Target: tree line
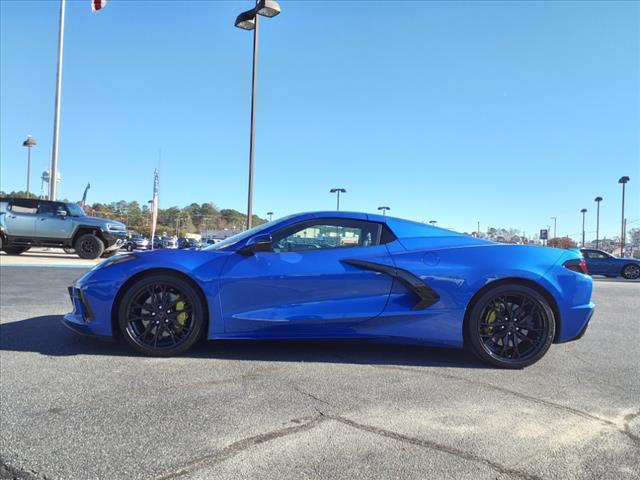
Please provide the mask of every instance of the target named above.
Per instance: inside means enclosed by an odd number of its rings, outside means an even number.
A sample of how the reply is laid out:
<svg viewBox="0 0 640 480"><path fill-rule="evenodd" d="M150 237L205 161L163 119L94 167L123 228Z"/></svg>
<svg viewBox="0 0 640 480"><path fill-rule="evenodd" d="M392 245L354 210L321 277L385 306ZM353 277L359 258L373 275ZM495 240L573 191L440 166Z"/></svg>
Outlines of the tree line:
<svg viewBox="0 0 640 480"><path fill-rule="evenodd" d="M206 230L242 230L246 224L246 215L234 209L221 209L211 202L207 202L200 204L194 203L182 208L176 206L158 209L156 233L182 236L188 233L200 233ZM130 201L121 200L116 202L87 204L83 208L88 215L107 218L120 221L126 225L129 229L144 235L150 235L151 225L151 217L150 204L141 204L136 201ZM36 195L22 191L13 191L7 194L0 192L0 197L38 198ZM252 220L252 225L264 224L266 220L254 214ZM64 203L70 201L63 198Z"/></svg>

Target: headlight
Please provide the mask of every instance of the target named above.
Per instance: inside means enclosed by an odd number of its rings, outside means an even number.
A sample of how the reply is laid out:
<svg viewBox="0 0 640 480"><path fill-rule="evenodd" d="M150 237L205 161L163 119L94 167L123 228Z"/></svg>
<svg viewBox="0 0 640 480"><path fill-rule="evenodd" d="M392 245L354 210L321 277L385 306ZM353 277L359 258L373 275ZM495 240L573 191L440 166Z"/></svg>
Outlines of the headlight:
<svg viewBox="0 0 640 480"><path fill-rule="evenodd" d="M120 231L124 231L125 229L125 227L123 225L119 224L107 223L106 226L108 230Z"/></svg>
<svg viewBox="0 0 640 480"><path fill-rule="evenodd" d="M89 270L94 271L110 266L118 264L132 261L138 258L136 254L122 254L120 255L116 255L105 260L97 264Z"/></svg>

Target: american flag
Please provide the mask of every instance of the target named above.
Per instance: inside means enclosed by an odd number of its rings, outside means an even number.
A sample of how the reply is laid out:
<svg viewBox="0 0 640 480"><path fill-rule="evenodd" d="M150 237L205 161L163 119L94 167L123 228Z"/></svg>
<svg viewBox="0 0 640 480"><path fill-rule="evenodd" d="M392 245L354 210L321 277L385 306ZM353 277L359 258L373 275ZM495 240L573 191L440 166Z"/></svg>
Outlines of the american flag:
<svg viewBox="0 0 640 480"><path fill-rule="evenodd" d="M91 7L93 12L96 12L105 7L107 3L107 0L91 0Z"/></svg>
<svg viewBox="0 0 640 480"><path fill-rule="evenodd" d="M158 209L159 185L159 176L158 171L156 168L154 171L154 178L153 193L151 211L151 245L153 249L154 240L156 227L157 223Z"/></svg>

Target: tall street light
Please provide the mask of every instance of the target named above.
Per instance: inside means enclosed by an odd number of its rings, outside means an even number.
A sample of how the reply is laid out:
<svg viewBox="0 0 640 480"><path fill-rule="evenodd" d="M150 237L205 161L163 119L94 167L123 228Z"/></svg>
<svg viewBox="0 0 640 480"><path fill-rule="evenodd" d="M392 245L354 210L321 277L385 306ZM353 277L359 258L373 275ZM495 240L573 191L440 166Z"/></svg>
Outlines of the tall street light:
<svg viewBox="0 0 640 480"><path fill-rule="evenodd" d="M255 8L241 13L237 18L235 22L236 27L246 30L253 30L254 34L253 43L252 91L251 96L251 115L250 138L248 194L247 221L247 228L251 228L252 224L253 182L254 158L255 127L256 86L258 60L259 16L276 17L281 11L279 4L274 0L259 0L256 4Z"/></svg>
<svg viewBox="0 0 640 480"><path fill-rule="evenodd" d="M381 206L377 208L379 209L377 210L382 211L384 217L386 215L386 211L390 210L390 207L386 206Z"/></svg>
<svg viewBox="0 0 640 480"><path fill-rule="evenodd" d="M596 249L600 248L599 247L599 219L600 203L603 199L602 197L598 196L593 200L596 202L597 206L597 213L596 234Z"/></svg>
<svg viewBox="0 0 640 480"><path fill-rule="evenodd" d="M582 210L581 208L582 218L582 247L585 248L585 215L587 211L587 209L583 208Z"/></svg>
<svg viewBox="0 0 640 480"><path fill-rule="evenodd" d="M433 225L437 224L437 221L435 220L431 220L430 219L429 224Z"/></svg>
<svg viewBox="0 0 640 480"><path fill-rule="evenodd" d="M336 193L337 195L337 203L336 210L339 211L340 209L340 193L345 193L347 192L346 189L342 188L332 188L330 191L330 193Z"/></svg>
<svg viewBox="0 0 640 480"><path fill-rule="evenodd" d="M274 213L270 211L271 212L267 212L267 216L269 217L269 221L272 221L272 218Z"/></svg>
<svg viewBox="0 0 640 480"><path fill-rule="evenodd" d="M31 148L37 144L35 139L31 135L27 135L26 140L22 144L22 146L27 147L28 152L27 167L26 190L27 194L30 193L30 181L31 159Z"/></svg>
<svg viewBox="0 0 640 480"><path fill-rule="evenodd" d="M557 238L557 233L556 229L557 225L557 217L549 217L554 220L554 224L553 237L556 238Z"/></svg>
<svg viewBox="0 0 640 480"><path fill-rule="evenodd" d="M622 206L621 229L621 257L624 257L625 237L625 216L624 212L625 202L625 189L626 183L631 179L627 176L624 176L619 179L618 183L622 184Z"/></svg>

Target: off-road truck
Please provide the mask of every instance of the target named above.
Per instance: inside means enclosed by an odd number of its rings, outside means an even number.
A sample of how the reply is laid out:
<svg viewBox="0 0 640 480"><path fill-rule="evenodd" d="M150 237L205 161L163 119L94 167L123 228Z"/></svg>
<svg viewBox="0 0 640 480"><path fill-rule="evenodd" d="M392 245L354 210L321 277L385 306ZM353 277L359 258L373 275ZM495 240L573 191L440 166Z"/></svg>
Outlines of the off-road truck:
<svg viewBox="0 0 640 480"><path fill-rule="evenodd" d="M9 254L18 255L35 246L64 248L67 252L72 248L80 258L91 259L110 256L116 253L126 240L126 227L123 223L111 220L88 216L80 206L74 203L32 199L2 197L0 201L0 249Z"/></svg>

